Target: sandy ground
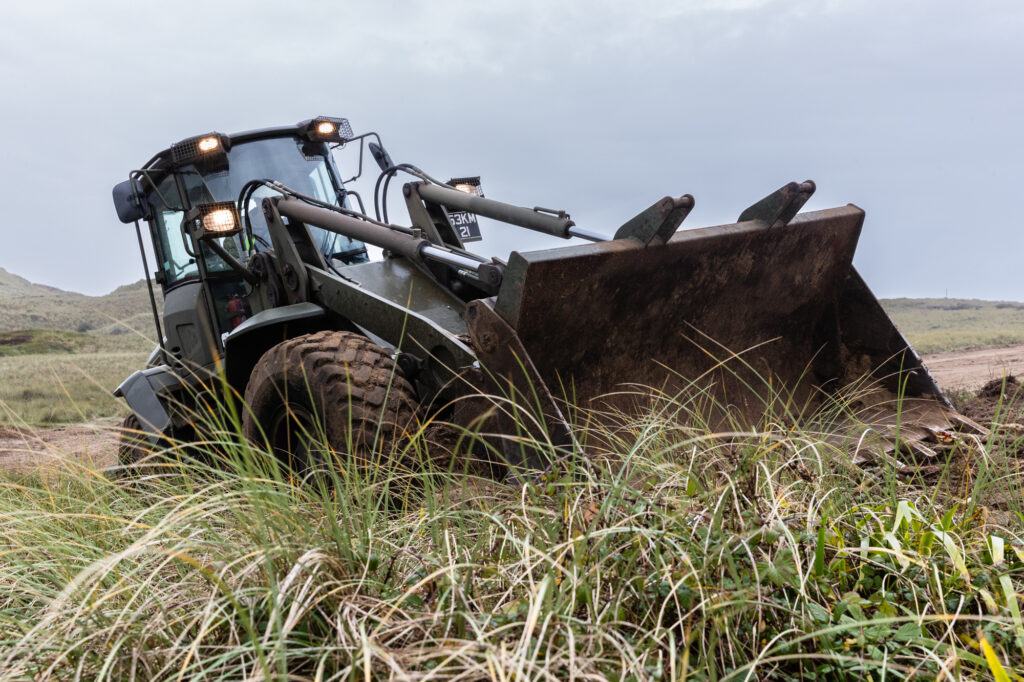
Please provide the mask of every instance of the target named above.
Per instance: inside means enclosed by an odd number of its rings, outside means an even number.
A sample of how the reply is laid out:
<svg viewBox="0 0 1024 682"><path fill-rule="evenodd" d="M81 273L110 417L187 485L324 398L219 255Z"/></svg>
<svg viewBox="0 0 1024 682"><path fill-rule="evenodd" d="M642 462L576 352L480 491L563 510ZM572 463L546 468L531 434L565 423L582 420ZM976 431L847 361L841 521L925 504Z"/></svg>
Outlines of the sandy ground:
<svg viewBox="0 0 1024 682"><path fill-rule="evenodd" d="M26 430L0 426L0 468L12 473L32 473L44 470L59 470L84 466L91 470L100 471L116 462L116 455L119 420L99 420L95 423L74 425L59 428Z"/></svg>
<svg viewBox="0 0 1024 682"><path fill-rule="evenodd" d="M943 389L958 389L977 390L988 381L1010 375L1024 379L1024 343L1010 346L933 354L923 356L924 363Z"/></svg>
<svg viewBox="0 0 1024 682"><path fill-rule="evenodd" d="M95 423L26 431L0 426L0 469L21 473L29 473L34 471L62 469L83 465L97 472L116 462L117 434L118 420L100 420ZM923 360L942 388L976 390L990 380L1009 374L1024 378L1024 344L1003 347L925 355Z"/></svg>

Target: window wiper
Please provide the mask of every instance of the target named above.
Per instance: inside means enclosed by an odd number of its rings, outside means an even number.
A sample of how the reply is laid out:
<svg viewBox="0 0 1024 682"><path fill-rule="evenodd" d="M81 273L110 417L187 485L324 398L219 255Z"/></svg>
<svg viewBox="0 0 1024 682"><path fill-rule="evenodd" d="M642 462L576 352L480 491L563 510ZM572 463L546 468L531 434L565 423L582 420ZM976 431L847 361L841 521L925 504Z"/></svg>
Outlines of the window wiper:
<svg viewBox="0 0 1024 682"><path fill-rule="evenodd" d="M351 264L348 259L353 259L359 256L367 256L367 251L365 247L360 247L358 248L337 252L329 255L329 259L336 259L341 261L346 264Z"/></svg>

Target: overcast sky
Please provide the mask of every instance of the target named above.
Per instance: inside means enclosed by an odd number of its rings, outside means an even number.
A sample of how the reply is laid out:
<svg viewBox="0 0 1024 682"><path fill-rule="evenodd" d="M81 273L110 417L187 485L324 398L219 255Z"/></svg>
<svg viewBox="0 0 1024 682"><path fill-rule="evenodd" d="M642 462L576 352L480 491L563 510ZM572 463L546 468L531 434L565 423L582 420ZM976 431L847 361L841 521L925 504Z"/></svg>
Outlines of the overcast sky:
<svg viewBox="0 0 1024 682"><path fill-rule="evenodd" d="M347 116L357 132L378 130L395 161L415 163L437 177L482 174L486 195L514 203L567 209L582 227L608 233L661 196L693 193L697 203L684 228L732 222L746 206L789 180L815 179L819 190L805 210L855 203L868 214L855 263L877 295L1024 299L1024 240L1019 212L1024 154L1024 6L1020 0L936 1L859 0L587 1L273 2L48 2L0 5L0 67L3 217L0 267L38 282L98 295L143 276L134 231L116 220L110 188L171 142L212 130L228 132L292 123L320 114ZM541 239L525 231L517 242L506 235L487 241L495 255L542 246Z"/></svg>

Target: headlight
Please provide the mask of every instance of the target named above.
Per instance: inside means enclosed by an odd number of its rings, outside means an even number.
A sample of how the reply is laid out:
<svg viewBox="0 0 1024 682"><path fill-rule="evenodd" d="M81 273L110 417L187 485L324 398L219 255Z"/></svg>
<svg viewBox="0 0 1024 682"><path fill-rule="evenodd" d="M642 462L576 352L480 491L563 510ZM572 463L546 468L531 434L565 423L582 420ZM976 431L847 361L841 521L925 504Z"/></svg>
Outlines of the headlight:
<svg viewBox="0 0 1024 682"><path fill-rule="evenodd" d="M226 209L216 209L202 216L202 222L204 230L208 232L216 232L220 233L236 231L237 225L233 211Z"/></svg>
<svg viewBox="0 0 1024 682"><path fill-rule="evenodd" d="M335 142L344 142L354 137L351 127L347 119L321 116L304 123L306 137L312 141Z"/></svg>
<svg viewBox="0 0 1024 682"><path fill-rule="evenodd" d="M219 139L215 136L211 136L200 139L197 146L199 151L204 153L216 150L220 145Z"/></svg>
<svg viewBox="0 0 1024 682"><path fill-rule="evenodd" d="M237 210L233 202L217 202L197 205L189 213L188 219L193 222L193 236L198 240L231 236L241 231L242 227Z"/></svg>
<svg viewBox="0 0 1024 682"><path fill-rule="evenodd" d="M180 141L171 146L172 163L176 166L222 160L226 155L229 139L219 133L209 133Z"/></svg>
<svg viewBox="0 0 1024 682"><path fill-rule="evenodd" d="M481 187L480 176L453 178L447 183L454 188L462 192L477 196L484 197Z"/></svg>

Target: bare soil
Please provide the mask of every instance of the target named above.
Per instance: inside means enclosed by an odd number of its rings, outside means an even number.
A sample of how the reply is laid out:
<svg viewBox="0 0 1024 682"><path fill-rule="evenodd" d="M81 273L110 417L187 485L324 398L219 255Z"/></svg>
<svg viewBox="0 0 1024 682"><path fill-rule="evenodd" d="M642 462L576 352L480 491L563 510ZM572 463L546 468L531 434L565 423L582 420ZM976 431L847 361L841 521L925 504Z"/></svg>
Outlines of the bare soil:
<svg viewBox="0 0 1024 682"><path fill-rule="evenodd" d="M116 420L98 420L94 423L74 425L50 429L18 429L0 426L0 469L20 473L29 473L84 464L97 472L116 462L118 424ZM1007 376L1024 376L1024 344L1009 346L925 355L923 359L931 372L943 388L978 392L974 398L957 406L968 416L982 422L989 420L997 400L994 392Z"/></svg>
<svg viewBox="0 0 1024 682"><path fill-rule="evenodd" d="M954 396L955 406L960 413L980 423L988 423L998 416L1001 423L1008 424L1024 421L1024 395L1020 381L1013 375L990 380L978 391L967 396Z"/></svg>
<svg viewBox="0 0 1024 682"><path fill-rule="evenodd" d="M49 429L16 428L0 426L0 469L13 473L28 474L84 466L97 472L116 462L117 442L119 433L117 420L98 420L94 423L73 425Z"/></svg>
<svg viewBox="0 0 1024 682"><path fill-rule="evenodd" d="M926 366L943 389L950 390L960 389L970 391L977 391L988 382L1008 376L1024 376L1024 344L931 354L923 356Z"/></svg>

